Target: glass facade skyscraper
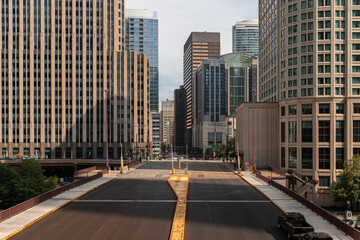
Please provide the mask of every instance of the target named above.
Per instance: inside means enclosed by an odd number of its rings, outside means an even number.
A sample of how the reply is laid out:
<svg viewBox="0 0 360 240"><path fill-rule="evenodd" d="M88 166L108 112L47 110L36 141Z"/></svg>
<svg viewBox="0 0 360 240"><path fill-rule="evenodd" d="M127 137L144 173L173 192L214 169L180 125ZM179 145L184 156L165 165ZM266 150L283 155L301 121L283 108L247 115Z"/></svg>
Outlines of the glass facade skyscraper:
<svg viewBox="0 0 360 240"><path fill-rule="evenodd" d="M237 22L233 27L233 53L244 53L253 55L257 57L259 54L259 29L258 20L245 20L247 21Z"/></svg>
<svg viewBox="0 0 360 240"><path fill-rule="evenodd" d="M159 111L159 64L158 23L157 12L149 10L125 9L125 39L126 49L130 51L136 51L140 53L146 53L150 61L150 107L152 111Z"/></svg>

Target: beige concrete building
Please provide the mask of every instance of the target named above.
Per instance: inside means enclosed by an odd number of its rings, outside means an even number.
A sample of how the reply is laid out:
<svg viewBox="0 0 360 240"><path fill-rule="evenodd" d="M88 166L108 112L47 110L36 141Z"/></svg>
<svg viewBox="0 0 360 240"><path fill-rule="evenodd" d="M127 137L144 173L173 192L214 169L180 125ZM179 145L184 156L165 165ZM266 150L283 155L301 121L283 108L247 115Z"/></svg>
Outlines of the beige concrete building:
<svg viewBox="0 0 360 240"><path fill-rule="evenodd" d="M175 115L174 102L173 100L169 100L167 99L166 101L162 101L161 122L161 130L162 142L168 145L169 146L174 143L174 125Z"/></svg>
<svg viewBox="0 0 360 240"><path fill-rule="evenodd" d="M279 103L242 103L236 110L237 129L236 130L236 148L239 147L239 153L244 155L243 156L242 164L253 165L258 168L262 168L268 166L279 167L279 133L279 116L278 111L279 107Z"/></svg>
<svg viewBox="0 0 360 240"><path fill-rule="evenodd" d="M105 142L108 128L109 150L109 158L118 158L121 151L120 144L124 142L124 155L130 152L134 144L139 148L143 145L149 144L151 124L148 106L148 60L146 55L124 52L124 1L57 1L41 1L21 2L17 1L3 1L0 5L0 26L1 69L0 80L1 84L0 101L1 106L0 129L0 145L2 156L12 157L17 154L39 158L102 158L106 156Z"/></svg>
<svg viewBox="0 0 360 240"><path fill-rule="evenodd" d="M336 182L337 177L342 171L344 161L359 153L360 145L360 133L359 129L360 115L360 29L360 1L273 1L263 0L259 2L260 10L260 101L279 101L279 130L280 140L279 147L280 155L279 162L282 169L286 170L291 169L304 178L315 179L321 181L314 189L313 200L322 205L332 204L332 199L329 195L331 186Z"/></svg>

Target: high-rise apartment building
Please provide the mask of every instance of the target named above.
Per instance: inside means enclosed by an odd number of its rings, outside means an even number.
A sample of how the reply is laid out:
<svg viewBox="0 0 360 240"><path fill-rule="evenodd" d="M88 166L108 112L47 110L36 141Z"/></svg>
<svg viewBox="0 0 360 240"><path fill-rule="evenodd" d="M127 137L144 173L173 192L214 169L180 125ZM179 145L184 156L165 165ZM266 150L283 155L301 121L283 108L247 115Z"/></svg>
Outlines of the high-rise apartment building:
<svg viewBox="0 0 360 240"><path fill-rule="evenodd" d="M146 53L150 61L150 105L151 111L159 111L159 36L158 29L159 21L157 16L157 12L150 10L125 9L125 45L127 50L132 51L136 51L140 53Z"/></svg>
<svg viewBox="0 0 360 240"><path fill-rule="evenodd" d="M220 143L226 143L228 124L227 120L228 114L228 81L227 70L225 67L225 61L218 59L209 59L203 61L196 71L195 81L196 111L193 128L193 141L195 146L199 146L205 151L208 146L215 146Z"/></svg>
<svg viewBox="0 0 360 240"><path fill-rule="evenodd" d="M278 4L279 0L260 0L259 3L259 94L258 92L259 101L264 102L274 102L278 101L278 52L278 38Z"/></svg>
<svg viewBox="0 0 360 240"><path fill-rule="evenodd" d="M280 153L279 166L285 170L290 169L309 179L319 180L319 185L314 188L314 200L323 205L333 204L330 197L323 189L329 189L342 171L345 161L354 155L359 154L360 144L360 79L357 75L360 71L360 32L358 28L360 20L360 2L356 1L265 1L259 1L260 11L260 93L263 101L272 100L276 95L279 101L280 127L279 133L280 137L279 149ZM278 90L270 91L274 83Z"/></svg>
<svg viewBox="0 0 360 240"><path fill-rule="evenodd" d="M161 128L162 142L168 145L169 147L169 145L174 143L173 137L174 137L174 100L170 100L166 99L168 100L162 101L161 121Z"/></svg>
<svg viewBox="0 0 360 240"><path fill-rule="evenodd" d="M124 156L131 154L134 143L144 152L151 139L148 99L148 60L146 54L130 53L124 50L124 1L96 1L45 0L41 1L2 1L1 6L0 40L1 56L1 72L0 76L1 88L0 146L3 156L11 156L19 155L40 158L106 158L105 142L108 134L109 148L109 158L118 158L121 151L120 145L124 142Z"/></svg>
<svg viewBox="0 0 360 240"><path fill-rule="evenodd" d="M160 156L161 150L161 114L157 112L153 112L151 113L152 117L152 121L153 125L152 126L152 136L153 140L152 153L155 158L157 158Z"/></svg>
<svg viewBox="0 0 360 240"><path fill-rule="evenodd" d="M232 43L233 49L233 53L244 53L256 56L257 57L259 53L259 26L257 18L256 20L248 20L240 22L238 22L233 26L232 31L233 42Z"/></svg>
<svg viewBox="0 0 360 240"><path fill-rule="evenodd" d="M220 33L202 32L192 32L184 46L183 65L183 75L184 87L186 91L187 112L186 113L186 133L185 137L186 143L190 146L192 146L192 137L193 115L197 111L194 109L195 103L193 102L195 98L194 93L194 88L195 70L199 67L203 60L208 59L217 59L220 55Z"/></svg>
<svg viewBox="0 0 360 240"><path fill-rule="evenodd" d="M174 133L175 133L174 140L175 140L174 145L178 150L186 150L185 138L186 120L186 92L183 86L180 86L180 88L175 90L174 93L175 120Z"/></svg>

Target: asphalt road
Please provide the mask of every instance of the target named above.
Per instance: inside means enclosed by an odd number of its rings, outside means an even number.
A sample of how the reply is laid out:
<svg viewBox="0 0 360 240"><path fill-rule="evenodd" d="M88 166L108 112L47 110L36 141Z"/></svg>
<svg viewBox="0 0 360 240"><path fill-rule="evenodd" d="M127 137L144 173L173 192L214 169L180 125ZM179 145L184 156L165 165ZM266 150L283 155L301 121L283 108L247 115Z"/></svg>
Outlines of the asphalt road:
<svg viewBox="0 0 360 240"><path fill-rule="evenodd" d="M185 240L216 239L224 239L229 240L234 239L251 240L287 239L285 233L277 229L276 225L278 216L282 214L282 212L258 192L227 169L222 163L216 162L191 161L189 164L189 170L191 170L185 229Z"/></svg>
<svg viewBox="0 0 360 240"><path fill-rule="evenodd" d="M10 239L43 240L56 240L87 239L85 240L120 239L128 240L135 239L168 239L170 235L171 226L176 205L176 197L169 186L167 182L171 167L171 163L167 162L152 162L119 179L113 181L89 193L60 209L15 235Z"/></svg>

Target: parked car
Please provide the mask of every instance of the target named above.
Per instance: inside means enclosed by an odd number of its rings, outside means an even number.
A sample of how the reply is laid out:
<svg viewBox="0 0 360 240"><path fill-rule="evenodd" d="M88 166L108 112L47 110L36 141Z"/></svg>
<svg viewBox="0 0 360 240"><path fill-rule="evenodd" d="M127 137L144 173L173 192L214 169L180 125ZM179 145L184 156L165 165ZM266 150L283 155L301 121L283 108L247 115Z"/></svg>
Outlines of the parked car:
<svg viewBox="0 0 360 240"><path fill-rule="evenodd" d="M288 239L292 239L295 234L300 234L305 233L314 232L314 228L310 224L306 222L305 218L301 213L293 212L287 212L289 213L284 213L282 216L278 217L278 225L277 225L279 229L284 229L287 233Z"/></svg>
<svg viewBox="0 0 360 240"><path fill-rule="evenodd" d="M293 238L297 240L333 240L333 239L329 234L320 232L312 232L314 233L298 234L293 235Z"/></svg>

